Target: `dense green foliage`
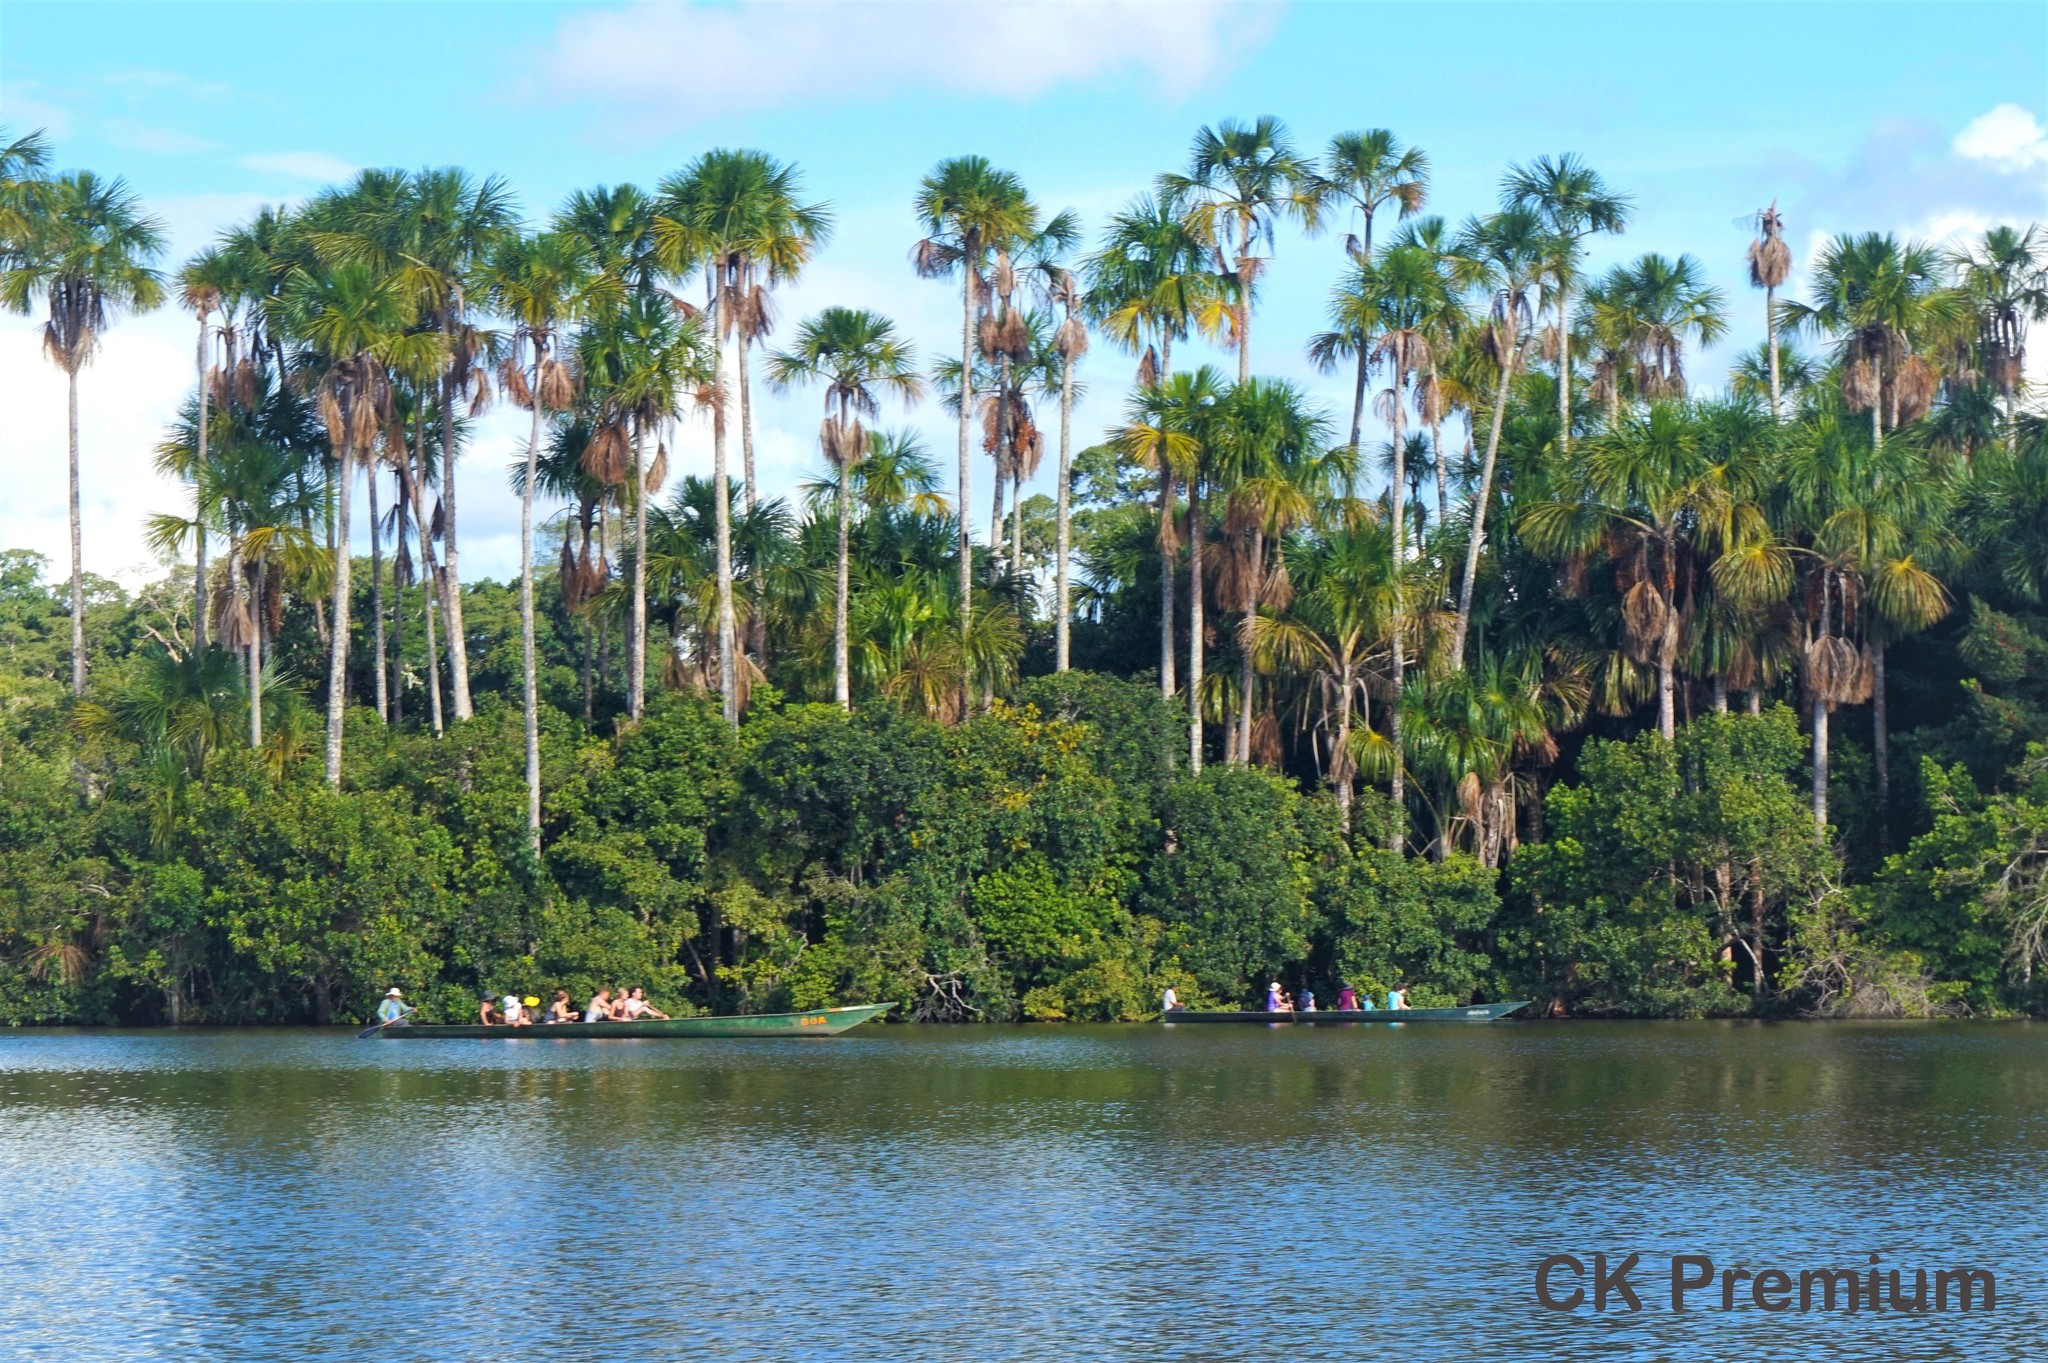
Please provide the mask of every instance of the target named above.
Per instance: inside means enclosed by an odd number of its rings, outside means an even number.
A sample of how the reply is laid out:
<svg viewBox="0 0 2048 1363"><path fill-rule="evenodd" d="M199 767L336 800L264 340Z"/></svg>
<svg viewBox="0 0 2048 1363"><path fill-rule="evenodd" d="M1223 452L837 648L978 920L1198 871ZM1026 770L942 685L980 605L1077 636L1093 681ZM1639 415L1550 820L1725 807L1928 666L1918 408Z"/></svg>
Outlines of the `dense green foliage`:
<svg viewBox="0 0 2048 1363"><path fill-rule="evenodd" d="M648 193L627 184L585 192L523 227L504 183L456 171L376 172L234 229L177 273L177 297L198 322L193 395L157 455L191 496L149 526L168 578L137 592L15 552L0 554L0 1016L13 1021L355 1018L391 980L451 1016L477 992L643 983L666 1008L760 1008L893 998L922 1018L1137 1018L1171 985L1190 1001L1247 1002L1271 979L1320 993L1411 985L1416 1003L1523 996L1578 1014L2040 1012L2048 991L2048 429L2024 374L2027 325L2048 318L2048 237L2001 226L1954 252L1870 232L1830 238L1794 299L1783 220L1758 212L1748 260L1770 338L1714 396L1692 391L1686 353L1725 334L1731 305L1690 256L1586 268L1588 243L1627 225L1631 204L1574 155L1509 168L1498 208L1456 226L1427 214L1429 160L1382 130L1337 136L1317 159L1263 118L1201 130L1187 164L1105 223L1095 241L978 156L941 162L914 195L917 273L959 285L961 354L923 354L879 314L829 307L775 344L770 292L804 270L833 227L794 169L760 152L710 151ZM101 328L160 299L157 229L119 182L51 175L34 136L0 147L0 305L48 312L53 356L81 384ZM1351 219L1313 362L1347 378L1348 415L1251 368L1257 291L1283 226L1315 232ZM504 458L532 526L514 582L461 582L454 483ZM819 480L770 499L751 480L756 407L799 388L824 399ZM1069 430L1091 333L1137 362L1113 429ZM960 423L957 484L914 436L866 423L934 391ZM478 450L473 416L495 397L526 411L519 449ZM683 418L710 408L711 469L669 474ZM1061 497L1024 495L1056 448ZM1236 374L1188 357L1201 344L1234 352Z"/></svg>

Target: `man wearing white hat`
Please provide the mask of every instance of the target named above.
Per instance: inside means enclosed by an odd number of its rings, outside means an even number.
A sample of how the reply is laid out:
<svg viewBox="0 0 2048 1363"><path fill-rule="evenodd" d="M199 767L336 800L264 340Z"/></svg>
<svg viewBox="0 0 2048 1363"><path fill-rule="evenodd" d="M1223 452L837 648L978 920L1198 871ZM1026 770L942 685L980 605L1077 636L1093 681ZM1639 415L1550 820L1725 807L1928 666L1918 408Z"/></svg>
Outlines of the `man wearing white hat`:
<svg viewBox="0 0 2048 1363"><path fill-rule="evenodd" d="M394 986L388 990L385 997L377 1009L377 1015L383 1025L389 1026L401 1022L415 1011L404 1004L402 990Z"/></svg>

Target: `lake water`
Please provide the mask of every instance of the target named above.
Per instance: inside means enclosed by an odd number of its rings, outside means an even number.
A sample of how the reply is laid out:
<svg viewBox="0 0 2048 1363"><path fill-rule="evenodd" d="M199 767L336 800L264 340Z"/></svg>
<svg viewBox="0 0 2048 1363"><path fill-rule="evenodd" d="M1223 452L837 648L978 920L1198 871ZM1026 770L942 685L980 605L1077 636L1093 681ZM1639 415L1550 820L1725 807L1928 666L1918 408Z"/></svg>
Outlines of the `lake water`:
<svg viewBox="0 0 2048 1363"><path fill-rule="evenodd" d="M33 1359L666 1360L1437 1360L1468 1359L2016 1360L2048 1358L2048 1025L1534 1024L1386 1028L865 1028L834 1040L359 1043L343 1032L0 1033L0 1357ZM1991 1314L1768 1313L1703 1290L1671 1312L1668 1259L1687 1252L1747 1270L1847 1267L1984 1267L1997 1277ZM1544 1255L1641 1252L1639 1313L1543 1310L1533 1288Z"/></svg>

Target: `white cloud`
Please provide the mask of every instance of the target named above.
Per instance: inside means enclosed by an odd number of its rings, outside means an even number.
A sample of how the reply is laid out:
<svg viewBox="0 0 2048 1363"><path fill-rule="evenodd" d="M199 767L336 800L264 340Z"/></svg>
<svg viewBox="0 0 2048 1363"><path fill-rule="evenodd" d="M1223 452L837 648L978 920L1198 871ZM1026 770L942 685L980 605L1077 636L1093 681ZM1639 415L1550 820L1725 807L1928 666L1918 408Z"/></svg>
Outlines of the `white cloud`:
<svg viewBox="0 0 2048 1363"><path fill-rule="evenodd" d="M1136 72L1168 99L1192 94L1228 71L1240 53L1265 38L1278 7L1241 0L1042 0L981 4L920 0L818 4L815 0L745 0L729 7L642 1L622 8L574 14L559 25L542 64L539 93L567 98L626 102L668 115L674 121L788 105L891 97L904 90L931 90L1022 100L1071 84Z"/></svg>
<svg viewBox="0 0 2048 1363"><path fill-rule="evenodd" d="M328 153L313 151L287 151L244 155L239 158L239 164L245 168L269 174L310 181L335 182L350 180L360 168Z"/></svg>
<svg viewBox="0 0 2048 1363"><path fill-rule="evenodd" d="M39 97L41 84L30 79L0 84L0 122L7 124L15 136L41 128L54 141L70 137L73 126L72 119L66 110Z"/></svg>
<svg viewBox="0 0 2048 1363"><path fill-rule="evenodd" d="M2017 104L2004 102L1974 120L1956 137L1953 145L1956 152L1969 160L1987 162L2002 170L2020 172L2039 167L2048 167L2048 134L2033 113Z"/></svg>

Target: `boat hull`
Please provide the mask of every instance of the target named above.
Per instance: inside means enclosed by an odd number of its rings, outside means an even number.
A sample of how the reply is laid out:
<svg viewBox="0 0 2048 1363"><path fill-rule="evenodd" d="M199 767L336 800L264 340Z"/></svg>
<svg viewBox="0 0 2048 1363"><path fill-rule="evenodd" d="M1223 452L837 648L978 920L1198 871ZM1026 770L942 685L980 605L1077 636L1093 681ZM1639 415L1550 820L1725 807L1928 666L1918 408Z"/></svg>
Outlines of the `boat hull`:
<svg viewBox="0 0 2048 1363"><path fill-rule="evenodd" d="M896 1005L892 1003L823 1009L800 1012L756 1015L702 1016L623 1023L617 1022L541 1024L517 1027L468 1024L391 1026L375 1035L400 1040L458 1039L517 1040L613 1039L628 1040L738 1037L834 1036L887 1012Z"/></svg>
<svg viewBox="0 0 2048 1363"><path fill-rule="evenodd" d="M1449 1008L1426 1008L1395 1010L1322 1010L1310 1012L1224 1011L1179 1010L1161 1015L1160 1021L1172 1025L1187 1023L1246 1023L1250 1024L1335 1025L1382 1023L1439 1022L1479 1023L1500 1020L1528 1006L1529 1001L1522 1001Z"/></svg>

